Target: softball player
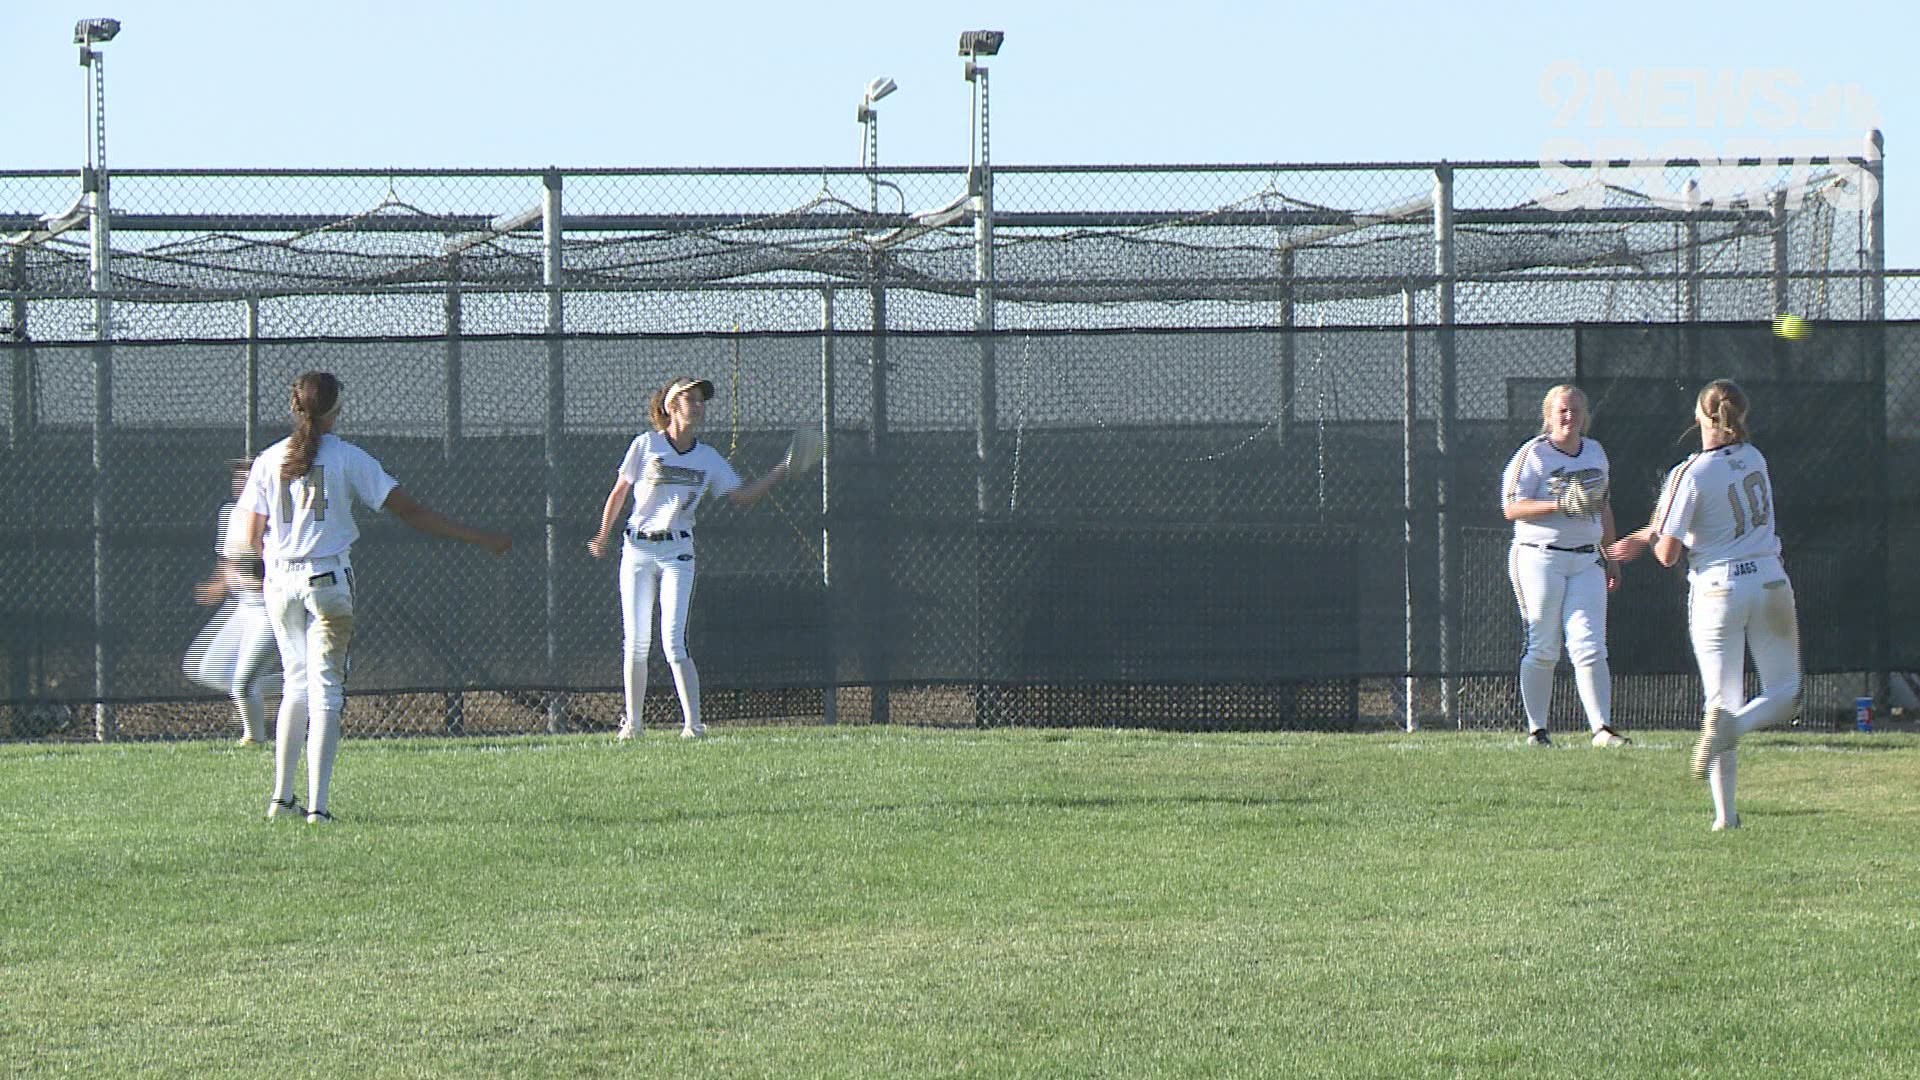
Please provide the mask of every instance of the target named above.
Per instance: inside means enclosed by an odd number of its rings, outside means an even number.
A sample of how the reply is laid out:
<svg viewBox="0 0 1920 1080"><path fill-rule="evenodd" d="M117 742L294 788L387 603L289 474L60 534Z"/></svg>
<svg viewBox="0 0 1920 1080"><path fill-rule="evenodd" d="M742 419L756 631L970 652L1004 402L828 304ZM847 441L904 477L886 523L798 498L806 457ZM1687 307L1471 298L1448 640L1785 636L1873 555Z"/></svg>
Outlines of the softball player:
<svg viewBox="0 0 1920 1080"><path fill-rule="evenodd" d="M1649 525L1622 538L1609 549L1616 559L1626 562L1649 548L1663 565L1671 566L1687 555L1689 588L1689 635L1702 678L1704 694L1703 725L1691 762L1694 777L1708 780L1715 808L1714 830L1737 828L1735 742L1748 731L1790 719L1797 713L1802 682L1795 594L1781 560L1773 494L1766 459L1749 441L1748 398L1737 384L1725 379L1709 383L1697 396L1695 414L1703 448L1670 472ZM1752 701L1745 700L1745 653L1750 652L1763 689Z"/></svg>
<svg viewBox="0 0 1920 1080"><path fill-rule="evenodd" d="M254 462L239 500L248 549L263 552L265 566L264 599L284 670L284 692L278 718L274 787L268 818L301 812L292 792L294 767L305 750L308 769L308 823L331 822L328 800L332 768L338 745L349 646L354 632L354 582L348 555L359 532L352 513L352 501L386 510L420 532L469 543L501 555L512 546L509 536L475 530L429 509L410 497L369 453L331 433L339 416L341 385L331 373L312 371L301 374L292 385L293 434L265 451Z"/></svg>
<svg viewBox="0 0 1920 1080"><path fill-rule="evenodd" d="M1542 433L1521 446L1504 470L1501 489L1504 516L1515 525L1508 572L1526 629L1527 643L1518 674L1531 744L1550 745L1547 726L1555 669L1563 642L1574 667L1577 688L1596 746L1621 746L1630 741L1610 727L1611 682L1606 641L1607 591L1615 585L1614 572L1600 551L1614 537L1614 520L1608 497L1609 461L1599 442L1586 436L1590 421L1585 393L1569 384L1549 389L1542 402Z"/></svg>
<svg viewBox="0 0 1920 1080"><path fill-rule="evenodd" d="M237 524L239 503L251 462L248 458L229 461L233 499L223 507L218 520L215 574L194 588L199 603L223 605L189 648L182 668L190 679L230 696L242 727L241 746L263 742L264 698L279 682L279 674L269 666L274 656L274 640L262 593L262 569L258 555L246 548L245 522Z"/></svg>
<svg viewBox="0 0 1920 1080"><path fill-rule="evenodd" d="M628 448L604 506L599 530L587 546L595 558L605 557L614 527L631 493L635 496L621 552L620 591L623 618L625 711L617 735L623 741L642 733L653 610L658 602L663 651L676 685L682 711L682 738L703 737L698 672L688 653L686 635L696 567L694 536L696 507L709 492L725 496L742 508L758 502L789 470L785 461L751 484L746 484L717 450L694 436L714 391L711 381L682 376L656 391L648 404L653 430L636 437Z"/></svg>

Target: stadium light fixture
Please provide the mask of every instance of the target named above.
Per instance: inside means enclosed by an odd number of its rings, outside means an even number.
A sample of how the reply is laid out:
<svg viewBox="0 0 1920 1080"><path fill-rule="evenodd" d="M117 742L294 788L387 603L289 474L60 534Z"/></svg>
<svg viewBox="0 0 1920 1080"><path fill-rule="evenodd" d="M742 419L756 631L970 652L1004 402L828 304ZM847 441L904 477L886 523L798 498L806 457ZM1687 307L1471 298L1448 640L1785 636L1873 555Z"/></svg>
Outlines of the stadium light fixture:
<svg viewBox="0 0 1920 1080"><path fill-rule="evenodd" d="M90 131L88 168L105 168L105 138L104 65L101 53L92 46L116 39L122 27L118 19L101 17L78 20L75 26L73 41L79 48L79 62L81 66L91 68L89 115Z"/></svg>
<svg viewBox="0 0 1920 1080"><path fill-rule="evenodd" d="M988 68L977 62L979 58L997 55L1004 40L1005 32L992 30L964 31L959 38L959 54L967 59L964 69L964 78L974 86L975 108L975 129L973 133L978 152L978 161L984 166L988 159ZM970 147L969 167L971 172L975 160L974 147Z"/></svg>
<svg viewBox="0 0 1920 1080"><path fill-rule="evenodd" d="M891 77L881 76L869 81L856 114L857 123L868 123L873 117L873 104L894 92L897 88L897 84Z"/></svg>
<svg viewBox="0 0 1920 1080"><path fill-rule="evenodd" d="M972 58L997 55L1005 36L1003 31L982 30L963 32L959 44L959 55Z"/></svg>
<svg viewBox="0 0 1920 1080"><path fill-rule="evenodd" d="M95 42L105 42L113 40L121 30L121 23L115 18L90 18L80 20L76 23L74 40L75 44L89 44Z"/></svg>

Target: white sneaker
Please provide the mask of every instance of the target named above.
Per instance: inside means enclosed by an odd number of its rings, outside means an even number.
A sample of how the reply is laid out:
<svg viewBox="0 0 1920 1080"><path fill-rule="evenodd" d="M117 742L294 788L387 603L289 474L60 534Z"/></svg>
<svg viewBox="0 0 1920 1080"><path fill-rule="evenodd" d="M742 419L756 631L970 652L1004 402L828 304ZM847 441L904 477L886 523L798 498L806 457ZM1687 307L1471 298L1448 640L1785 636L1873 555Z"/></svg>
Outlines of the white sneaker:
<svg viewBox="0 0 1920 1080"><path fill-rule="evenodd" d="M299 817L303 815L304 811L295 800L290 799L286 800L270 799L266 815L268 821L283 817Z"/></svg>
<svg viewBox="0 0 1920 1080"><path fill-rule="evenodd" d="M1604 725L1595 731L1592 737L1592 744L1596 747L1618 747L1632 744L1631 739L1620 734L1610 727Z"/></svg>
<svg viewBox="0 0 1920 1080"><path fill-rule="evenodd" d="M706 735L706 727L702 725L698 727L688 727L684 726L680 734L683 739L693 739L704 738Z"/></svg>
<svg viewBox="0 0 1920 1080"><path fill-rule="evenodd" d="M644 726L634 723L630 717L623 717L619 726L616 737L620 741L628 741L644 733Z"/></svg>
<svg viewBox="0 0 1920 1080"><path fill-rule="evenodd" d="M309 811L306 817L306 821L308 825L325 824L331 824L336 820L329 812L322 810Z"/></svg>
<svg viewBox="0 0 1920 1080"><path fill-rule="evenodd" d="M1730 819L1716 819L1712 825L1712 831L1723 831L1741 828L1741 822L1739 816L1737 814Z"/></svg>

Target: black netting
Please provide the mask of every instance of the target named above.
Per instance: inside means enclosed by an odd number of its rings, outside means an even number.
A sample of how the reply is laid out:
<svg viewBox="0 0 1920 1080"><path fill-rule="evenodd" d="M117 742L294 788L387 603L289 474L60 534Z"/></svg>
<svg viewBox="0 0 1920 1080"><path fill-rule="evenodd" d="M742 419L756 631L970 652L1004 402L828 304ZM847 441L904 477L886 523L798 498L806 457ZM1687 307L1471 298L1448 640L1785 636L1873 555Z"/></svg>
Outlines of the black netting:
<svg viewBox="0 0 1920 1080"><path fill-rule="evenodd" d="M613 564L592 561L583 548L649 389L686 370L716 381L705 437L752 475L776 461L790 432L832 410L828 468L747 512L717 505L701 515L702 581L690 636L716 716L771 719L928 717L930 722L1349 726L1400 722L1412 676L1417 714L1441 676L1455 684L1444 716L1464 724L1509 724L1520 631L1504 570L1508 531L1496 516L1497 475L1515 446L1537 430L1540 396L1558 381L1583 385L1612 460L1622 529L1645 518L1663 472L1688 451L1691 396L1710 375L1743 382L1773 468L1786 552L1801 602L1806 664L1841 699L1850 673L1920 668L1920 637L1903 616L1920 597L1911 552L1920 509L1913 398L1920 390L1920 325L1827 325L1801 343L1747 325L1512 327L1456 330L1450 395L1440 330L1383 330L914 334L351 340L4 346L12 396L0 490L0 686L15 736L67 731L102 698L120 705L130 734L200 732L220 716L180 674L180 656L205 617L190 589L207 571L226 458L281 438L284 388L301 369L334 370L347 388L342 428L430 506L516 536L504 560L434 541L369 512L354 556L362 600L352 679L358 722L382 733L596 728L618 711L618 605ZM1613 602L1610 639L1623 710L1690 723L1693 689L1679 574L1635 567ZM991 356L993 409L983 412L982 355Z"/></svg>

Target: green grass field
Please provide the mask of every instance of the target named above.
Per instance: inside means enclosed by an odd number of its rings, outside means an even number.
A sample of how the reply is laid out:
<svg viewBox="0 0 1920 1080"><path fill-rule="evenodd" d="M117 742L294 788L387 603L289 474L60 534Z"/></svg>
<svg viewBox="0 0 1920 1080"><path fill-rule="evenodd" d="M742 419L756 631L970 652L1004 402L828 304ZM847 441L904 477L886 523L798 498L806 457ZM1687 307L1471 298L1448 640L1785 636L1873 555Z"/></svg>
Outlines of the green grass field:
<svg viewBox="0 0 1920 1080"><path fill-rule="evenodd" d="M216 743L0 746L0 1074L209 1076L1766 1076L1920 1076L1920 736L1761 735L1742 745L1743 830L1714 835L1706 787L1686 777L1687 734L1648 732L1629 750L1523 747L1515 734L1283 735L775 728L720 732L700 744L655 734L627 746L596 736L495 741L348 741L338 761L332 829L264 820L270 755Z"/></svg>

